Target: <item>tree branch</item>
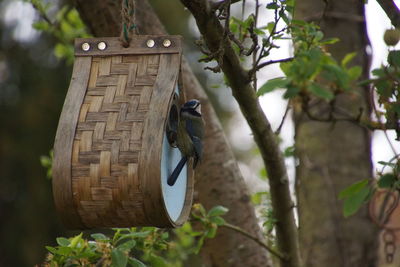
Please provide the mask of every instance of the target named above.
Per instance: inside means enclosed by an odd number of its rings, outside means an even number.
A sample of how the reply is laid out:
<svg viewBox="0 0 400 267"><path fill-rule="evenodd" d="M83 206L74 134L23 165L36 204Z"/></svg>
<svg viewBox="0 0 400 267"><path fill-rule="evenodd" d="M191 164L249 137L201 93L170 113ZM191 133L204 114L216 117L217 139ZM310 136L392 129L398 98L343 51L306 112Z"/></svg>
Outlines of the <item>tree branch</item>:
<svg viewBox="0 0 400 267"><path fill-rule="evenodd" d="M281 267L297 267L301 266L300 260L297 227L294 220L293 205L290 192L288 177L283 155L280 149L270 123L266 117L260 105L254 89L251 85L248 73L241 65L238 56L233 49L231 41L227 38L222 40L225 31L215 13L206 8L206 1L202 0L180 0L193 15L207 47L212 53L221 50L221 44L223 48L222 62L221 67L232 89L232 93L236 100L254 135L255 141L259 148L269 176L271 199L274 215L277 221L276 228L277 244L280 251L289 257L286 259L281 259Z"/></svg>
<svg viewBox="0 0 400 267"><path fill-rule="evenodd" d="M236 226L228 223L226 223L222 225L219 227L224 227L230 229L239 233L254 241L259 245L266 249L267 250L272 254L278 258L282 260L283 260L287 257L280 252L275 249L267 244L263 242L263 241L247 232L239 227Z"/></svg>
<svg viewBox="0 0 400 267"><path fill-rule="evenodd" d="M400 12L396 5L395 5L394 1L390 0L377 0L377 1L391 21L392 25L396 27L400 27Z"/></svg>
<svg viewBox="0 0 400 267"><path fill-rule="evenodd" d="M291 58L287 58L275 60L270 60L257 65L252 69L249 72L249 77L252 77L254 73L266 66L273 64L279 63L288 62L293 60L293 57L289 57Z"/></svg>
<svg viewBox="0 0 400 267"><path fill-rule="evenodd" d="M222 0L215 2L211 4L211 10L214 11L218 10L219 9L223 6L226 1L227 0ZM231 0L231 4L233 4L241 1L243 0Z"/></svg>

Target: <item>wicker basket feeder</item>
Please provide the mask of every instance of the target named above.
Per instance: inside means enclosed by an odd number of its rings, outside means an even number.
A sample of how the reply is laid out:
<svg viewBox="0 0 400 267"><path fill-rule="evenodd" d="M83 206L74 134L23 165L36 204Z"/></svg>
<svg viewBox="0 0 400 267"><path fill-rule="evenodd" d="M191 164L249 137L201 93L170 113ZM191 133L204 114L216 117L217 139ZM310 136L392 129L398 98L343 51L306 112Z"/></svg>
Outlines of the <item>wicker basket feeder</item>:
<svg viewBox="0 0 400 267"><path fill-rule="evenodd" d="M180 76L182 47L180 36L137 36L131 40L129 47L125 48L117 38L99 38L77 39L75 43L75 61L70 85L59 121L54 148L53 179L53 192L57 210L66 227L75 229L142 226L175 227L185 222L190 211L193 191L193 172L190 167L185 167L175 185L171 187L166 182L168 176L172 171L181 157L180 151L170 145L166 132L177 125L179 107L185 100Z"/></svg>

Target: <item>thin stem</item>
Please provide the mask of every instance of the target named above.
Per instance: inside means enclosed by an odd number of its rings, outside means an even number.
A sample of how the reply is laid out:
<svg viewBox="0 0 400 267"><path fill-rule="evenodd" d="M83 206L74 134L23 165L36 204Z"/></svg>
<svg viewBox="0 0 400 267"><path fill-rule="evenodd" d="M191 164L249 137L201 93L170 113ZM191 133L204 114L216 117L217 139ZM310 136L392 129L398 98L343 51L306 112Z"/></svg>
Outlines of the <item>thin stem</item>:
<svg viewBox="0 0 400 267"><path fill-rule="evenodd" d="M272 254L278 258L282 260L287 259L287 256L286 256L282 253L278 251L274 248L263 242L263 241L256 237L252 235L246 231L241 228L231 224L227 223L224 224L219 227L224 227L230 229L239 233L249 238L254 241L261 246L267 250Z"/></svg>
<svg viewBox="0 0 400 267"><path fill-rule="evenodd" d="M275 132L276 135L279 135L283 126L284 123L286 119L290 109L290 105L289 101L288 101L285 112L280 124Z"/></svg>
<svg viewBox="0 0 400 267"><path fill-rule="evenodd" d="M259 0L256 0L255 3L255 12L253 29L256 29L257 27L258 18L259 12ZM257 44L255 44L255 48L254 52L252 56L253 64L253 68L255 68L257 64ZM254 90L257 90L257 74L255 71L251 77L253 81L253 86ZM258 43L258 36L256 35L255 43L256 43ZM263 49L261 49L260 52L260 56L262 55L263 51ZM254 43L254 39L253 37L253 41ZM252 34L254 34L253 32Z"/></svg>
<svg viewBox="0 0 400 267"><path fill-rule="evenodd" d="M254 73L266 66L273 64L279 63L288 62L293 60L293 57L289 57L291 58L287 58L275 60L270 60L257 65L258 66L253 67L249 72L249 77L252 77Z"/></svg>

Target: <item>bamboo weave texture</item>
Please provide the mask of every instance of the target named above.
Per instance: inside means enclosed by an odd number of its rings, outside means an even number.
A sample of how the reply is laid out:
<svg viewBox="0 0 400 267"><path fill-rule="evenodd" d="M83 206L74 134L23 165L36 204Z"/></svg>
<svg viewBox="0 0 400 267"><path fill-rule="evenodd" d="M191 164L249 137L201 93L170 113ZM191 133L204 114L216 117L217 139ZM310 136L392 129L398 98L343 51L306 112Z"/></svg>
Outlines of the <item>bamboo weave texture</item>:
<svg viewBox="0 0 400 267"><path fill-rule="evenodd" d="M76 135L73 143L72 160L72 182L73 200L84 224L88 227L99 226L99 221L103 227L120 226L130 226L130 222L135 221L137 226L147 224L143 206L143 196L138 175L138 161L140 157L144 122L147 114L159 65L159 55L122 56L93 57L87 91L80 111Z"/></svg>

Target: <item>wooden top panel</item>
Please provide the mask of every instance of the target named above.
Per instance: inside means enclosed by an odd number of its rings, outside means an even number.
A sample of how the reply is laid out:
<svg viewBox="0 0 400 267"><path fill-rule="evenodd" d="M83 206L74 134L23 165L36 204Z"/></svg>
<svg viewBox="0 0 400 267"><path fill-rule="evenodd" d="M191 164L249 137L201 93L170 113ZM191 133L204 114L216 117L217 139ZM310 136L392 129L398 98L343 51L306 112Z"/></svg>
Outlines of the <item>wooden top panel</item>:
<svg viewBox="0 0 400 267"><path fill-rule="evenodd" d="M175 36L169 35L162 36L158 35L135 35L132 39L128 48L123 47L119 37L88 38L77 38L74 45L75 49L75 56L103 56L107 55L146 54L157 54L164 53L168 54L173 53L181 53L182 49L182 36L173 35ZM105 50L100 50L97 45L101 42L105 42L106 46ZM85 52L81 46L85 43L89 44L89 50ZM154 41L154 47L148 47L147 43L150 39ZM167 48L163 44L165 40L170 40L170 44Z"/></svg>

